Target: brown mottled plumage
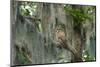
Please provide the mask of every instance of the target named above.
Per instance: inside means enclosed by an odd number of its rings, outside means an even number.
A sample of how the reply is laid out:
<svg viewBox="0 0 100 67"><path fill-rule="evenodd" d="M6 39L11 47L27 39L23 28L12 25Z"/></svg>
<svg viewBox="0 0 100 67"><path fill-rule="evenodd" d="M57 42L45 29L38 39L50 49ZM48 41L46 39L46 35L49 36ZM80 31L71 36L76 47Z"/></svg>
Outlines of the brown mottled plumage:
<svg viewBox="0 0 100 67"><path fill-rule="evenodd" d="M62 48L69 50L74 56L74 61L71 62L78 62L82 61L82 60L77 51L74 47L71 46L73 45L68 44L67 40L66 40L64 31L60 30L57 30L56 33L56 38L59 43L60 43L60 47L64 47Z"/></svg>

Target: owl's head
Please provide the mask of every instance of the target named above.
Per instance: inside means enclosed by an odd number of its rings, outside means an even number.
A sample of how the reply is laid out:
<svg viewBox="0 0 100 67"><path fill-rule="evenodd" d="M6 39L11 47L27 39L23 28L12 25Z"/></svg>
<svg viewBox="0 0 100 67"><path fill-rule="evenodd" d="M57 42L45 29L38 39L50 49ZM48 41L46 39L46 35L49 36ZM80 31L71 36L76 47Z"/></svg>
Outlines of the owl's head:
<svg viewBox="0 0 100 67"><path fill-rule="evenodd" d="M65 40L65 33L64 29L60 26L57 26L59 27L56 27L55 32L56 40L60 42L62 41L60 40Z"/></svg>

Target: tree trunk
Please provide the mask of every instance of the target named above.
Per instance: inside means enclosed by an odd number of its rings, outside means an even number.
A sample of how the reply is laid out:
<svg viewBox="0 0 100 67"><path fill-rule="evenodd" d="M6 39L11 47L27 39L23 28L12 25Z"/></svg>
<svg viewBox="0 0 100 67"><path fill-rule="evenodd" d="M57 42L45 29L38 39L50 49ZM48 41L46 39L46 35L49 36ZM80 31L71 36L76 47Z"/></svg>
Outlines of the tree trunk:
<svg viewBox="0 0 100 67"><path fill-rule="evenodd" d="M72 40L73 42L72 43L77 52L78 56L81 57L82 57L82 41L81 38L82 40L81 31L82 33L81 28L82 25L81 24L83 22L79 22L80 24L78 26L75 26L75 22L76 23L79 21L73 21L73 33ZM82 7L78 5L77 7L77 5L73 5L72 8L72 9L76 9L76 10L81 8ZM79 59L75 59L74 57L74 61L83 61Z"/></svg>

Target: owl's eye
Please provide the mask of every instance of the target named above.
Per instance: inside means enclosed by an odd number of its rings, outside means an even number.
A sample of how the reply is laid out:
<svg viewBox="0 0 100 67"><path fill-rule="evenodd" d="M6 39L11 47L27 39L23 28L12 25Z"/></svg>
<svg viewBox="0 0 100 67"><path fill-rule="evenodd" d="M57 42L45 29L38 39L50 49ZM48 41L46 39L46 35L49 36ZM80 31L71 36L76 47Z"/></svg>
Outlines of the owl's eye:
<svg viewBox="0 0 100 67"><path fill-rule="evenodd" d="M58 33L60 31L57 30L56 32Z"/></svg>

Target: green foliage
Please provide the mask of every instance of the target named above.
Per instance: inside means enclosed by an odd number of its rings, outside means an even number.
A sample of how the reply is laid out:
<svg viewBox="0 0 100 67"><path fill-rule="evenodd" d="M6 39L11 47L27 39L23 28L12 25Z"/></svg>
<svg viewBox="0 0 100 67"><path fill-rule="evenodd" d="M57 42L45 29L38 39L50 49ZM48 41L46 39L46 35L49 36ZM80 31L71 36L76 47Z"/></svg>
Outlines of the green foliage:
<svg viewBox="0 0 100 67"><path fill-rule="evenodd" d="M70 14L73 18L76 23L78 24L86 20L86 19L90 20L91 19L91 15L88 13L84 11L90 11L94 9L93 7L87 7L87 10L85 6L85 8L81 7L80 9L71 8L73 7L66 5L64 8L66 13Z"/></svg>
<svg viewBox="0 0 100 67"><path fill-rule="evenodd" d="M29 2L22 2L19 8L19 11L22 16L31 16L35 15L36 9L37 8L36 4Z"/></svg>
<svg viewBox="0 0 100 67"><path fill-rule="evenodd" d="M91 61L95 60L95 57L94 57L90 55L89 54L87 50L84 54L83 52L82 60L83 58L83 61Z"/></svg>
<svg viewBox="0 0 100 67"><path fill-rule="evenodd" d="M94 14L93 14L95 11L95 7L93 6L75 6L75 8L73 4L73 6L71 5L64 5L64 9L67 15L73 16L72 17L74 21L73 26L74 24L74 30L78 32L80 32L82 24L83 24L87 21L85 20L91 21L93 18ZM90 22L89 21L89 23L90 23Z"/></svg>
<svg viewBox="0 0 100 67"><path fill-rule="evenodd" d="M28 60L23 53L18 52L17 55L17 57L21 64L26 64L30 62Z"/></svg>
<svg viewBox="0 0 100 67"><path fill-rule="evenodd" d="M17 47L16 50L16 58L18 61L18 63L22 64L26 64L30 63L30 62L26 55L27 55L27 53L19 49L19 47Z"/></svg>

